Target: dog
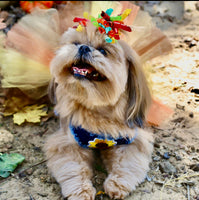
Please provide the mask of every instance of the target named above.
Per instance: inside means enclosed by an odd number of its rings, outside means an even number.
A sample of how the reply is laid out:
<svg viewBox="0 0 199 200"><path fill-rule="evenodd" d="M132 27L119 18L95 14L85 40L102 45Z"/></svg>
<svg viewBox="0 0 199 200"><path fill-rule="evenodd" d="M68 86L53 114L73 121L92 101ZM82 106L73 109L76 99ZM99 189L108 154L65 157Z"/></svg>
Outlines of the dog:
<svg viewBox="0 0 199 200"><path fill-rule="evenodd" d="M99 148L100 154L109 175L104 182L104 191L113 199L123 199L141 183L145 180L151 159L151 155L153 150L153 141L152 134L143 128L145 124L145 117L147 109L151 101L151 97L147 82L142 69L142 65L138 55L126 42L119 40L114 43L107 43L105 40L105 35L100 33L96 27L88 23L87 27L79 33L75 28L70 28L63 34L60 42L60 46L50 65L50 70L53 77L49 87L49 94L51 98L55 103L55 112L59 115L60 121L60 129L55 133L49 136L46 141L44 149L47 159L47 165L52 175L61 186L62 195L70 200L95 200L96 190L92 184L92 165L94 161L93 149Z"/></svg>

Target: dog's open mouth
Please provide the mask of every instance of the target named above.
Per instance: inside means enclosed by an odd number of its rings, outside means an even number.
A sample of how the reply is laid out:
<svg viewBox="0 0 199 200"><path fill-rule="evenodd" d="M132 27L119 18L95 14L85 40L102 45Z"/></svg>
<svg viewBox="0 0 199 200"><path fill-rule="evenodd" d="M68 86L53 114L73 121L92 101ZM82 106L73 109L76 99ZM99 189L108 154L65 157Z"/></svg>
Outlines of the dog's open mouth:
<svg viewBox="0 0 199 200"><path fill-rule="evenodd" d="M71 73L75 76L74 77L81 79L85 79L83 78L90 80L98 81L102 81L106 79L106 77L97 71L94 67L89 64L83 63L79 63L77 64L73 64L71 68L70 69Z"/></svg>

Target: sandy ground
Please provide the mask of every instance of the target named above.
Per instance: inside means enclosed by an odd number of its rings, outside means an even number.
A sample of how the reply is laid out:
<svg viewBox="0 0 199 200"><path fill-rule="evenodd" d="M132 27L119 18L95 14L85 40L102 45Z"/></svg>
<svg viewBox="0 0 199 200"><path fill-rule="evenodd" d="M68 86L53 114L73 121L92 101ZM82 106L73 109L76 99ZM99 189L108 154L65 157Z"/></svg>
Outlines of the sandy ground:
<svg viewBox="0 0 199 200"><path fill-rule="evenodd" d="M159 99L174 110L174 114L160 127L154 127L148 128L153 132L155 140L153 156L148 177L130 196L125 199L130 200L199 200L199 95L198 93L199 87L199 12L195 6L196 2L188 2L180 3L175 5L171 3L166 16L164 8L168 5L165 3L161 6L151 1L149 5L141 2L144 8L150 12L158 26L162 29L169 38L174 48L173 52L160 58L156 58L151 62L150 73L153 95ZM8 153L16 152L24 155L26 159L15 171L10 177L6 179L0 178L0 200L62 200L60 188L54 179L48 173L42 148L46 137L54 132L59 126L59 122L56 118L52 118L46 122L39 124L27 124L19 126L13 124L12 118L1 117L0 122L1 128L10 132L14 137L13 141L5 147ZM95 175L92 180L98 191L102 189L102 184L106 175L97 162L95 168ZM109 199L105 196L98 196L98 199Z"/></svg>

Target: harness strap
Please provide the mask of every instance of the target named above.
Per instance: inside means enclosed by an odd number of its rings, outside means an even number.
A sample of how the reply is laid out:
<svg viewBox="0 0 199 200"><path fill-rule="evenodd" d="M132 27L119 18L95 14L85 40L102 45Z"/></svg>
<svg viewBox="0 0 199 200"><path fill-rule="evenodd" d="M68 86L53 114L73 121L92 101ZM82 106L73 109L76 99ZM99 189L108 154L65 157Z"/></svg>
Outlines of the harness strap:
<svg viewBox="0 0 199 200"><path fill-rule="evenodd" d="M114 138L110 135L105 136L102 132L102 134L98 134L90 132L80 126L78 126L76 127L70 124L70 130L74 138L81 147L85 148L102 149L106 149L112 147L116 145L123 145L132 143L134 141L138 134L138 130L136 127L135 130L136 132L134 137L130 139L129 137L123 137L121 136L117 138Z"/></svg>

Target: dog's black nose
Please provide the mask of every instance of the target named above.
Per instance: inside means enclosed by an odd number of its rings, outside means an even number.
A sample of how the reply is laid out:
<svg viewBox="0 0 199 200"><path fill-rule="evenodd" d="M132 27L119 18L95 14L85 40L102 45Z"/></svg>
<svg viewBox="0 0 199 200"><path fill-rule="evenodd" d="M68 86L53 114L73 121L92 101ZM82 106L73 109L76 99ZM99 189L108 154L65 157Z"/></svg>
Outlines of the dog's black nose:
<svg viewBox="0 0 199 200"><path fill-rule="evenodd" d="M89 46L83 45L81 46L80 46L78 51L80 55L81 56L88 53L89 52L91 52L91 48L90 50Z"/></svg>

